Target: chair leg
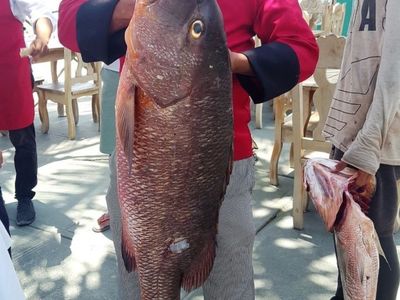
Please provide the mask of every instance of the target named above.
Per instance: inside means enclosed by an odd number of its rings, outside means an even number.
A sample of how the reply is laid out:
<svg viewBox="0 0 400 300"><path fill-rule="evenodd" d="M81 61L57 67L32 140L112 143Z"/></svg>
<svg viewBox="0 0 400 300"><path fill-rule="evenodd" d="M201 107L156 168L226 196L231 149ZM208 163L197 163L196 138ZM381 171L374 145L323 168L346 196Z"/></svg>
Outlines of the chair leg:
<svg viewBox="0 0 400 300"><path fill-rule="evenodd" d="M295 172L294 180L293 193L293 224L295 229L297 229L302 230L304 226L304 201L303 199L304 195L303 178L302 174L296 173L296 169Z"/></svg>
<svg viewBox="0 0 400 300"><path fill-rule="evenodd" d="M94 94L93 96L92 94L92 112L93 122L95 123L99 122L100 116L100 109L99 96L98 94Z"/></svg>
<svg viewBox="0 0 400 300"><path fill-rule="evenodd" d="M261 102L260 104L256 104L255 122L255 126L257 129L261 129L262 127L262 113L263 105Z"/></svg>
<svg viewBox="0 0 400 300"><path fill-rule="evenodd" d="M39 114L41 122L41 132L45 134L48 133L49 129L49 120L47 106L47 100L43 91L39 90L38 93L39 110Z"/></svg>
<svg viewBox="0 0 400 300"><path fill-rule="evenodd" d="M294 168L294 156L293 143L291 143L290 148L289 158L289 162L290 168Z"/></svg>
<svg viewBox="0 0 400 300"><path fill-rule="evenodd" d="M270 184L277 186L279 185L278 172L278 166L279 158L281 153L282 147L283 144L281 139L276 137L271 156L270 161L270 175L269 173L270 179Z"/></svg>
<svg viewBox="0 0 400 300"><path fill-rule="evenodd" d="M77 125L79 121L79 109L77 101L77 99L72 99L72 109L74 117L75 125Z"/></svg>
<svg viewBox="0 0 400 300"><path fill-rule="evenodd" d="M57 104L57 108L58 116L61 117L65 117L64 105L60 103Z"/></svg>
<svg viewBox="0 0 400 300"><path fill-rule="evenodd" d="M68 127L68 137L69 139L74 140L76 136L76 124L74 118L73 100L70 98L68 99L67 100L66 111Z"/></svg>

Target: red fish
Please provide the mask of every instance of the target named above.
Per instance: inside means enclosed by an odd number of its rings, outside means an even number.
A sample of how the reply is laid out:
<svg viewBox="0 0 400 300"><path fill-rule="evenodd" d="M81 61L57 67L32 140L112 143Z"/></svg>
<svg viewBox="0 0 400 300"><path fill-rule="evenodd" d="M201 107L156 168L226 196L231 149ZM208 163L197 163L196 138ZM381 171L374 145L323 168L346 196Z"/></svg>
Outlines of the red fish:
<svg viewBox="0 0 400 300"><path fill-rule="evenodd" d="M201 286L211 270L215 254L218 214L228 182L232 157L232 140L233 136L231 90L231 73L228 53L221 15L215 0L142 0L136 2L134 14L125 35L127 46L126 60L121 75L116 107L117 131L117 156L118 186L122 223L122 251L127 271L138 270L142 299L179 299L180 287L189 290Z"/></svg>
<svg viewBox="0 0 400 300"><path fill-rule="evenodd" d="M334 171L337 161L326 159L309 159L306 163L304 169L304 178L311 200L322 218L328 230L335 232L336 249L345 300L374 300L376 296L379 271L379 254L384 255L373 223L362 211L360 205L366 210L375 188L375 182L370 182L361 193L356 188L353 183L358 171L354 169L346 168L339 172Z"/></svg>

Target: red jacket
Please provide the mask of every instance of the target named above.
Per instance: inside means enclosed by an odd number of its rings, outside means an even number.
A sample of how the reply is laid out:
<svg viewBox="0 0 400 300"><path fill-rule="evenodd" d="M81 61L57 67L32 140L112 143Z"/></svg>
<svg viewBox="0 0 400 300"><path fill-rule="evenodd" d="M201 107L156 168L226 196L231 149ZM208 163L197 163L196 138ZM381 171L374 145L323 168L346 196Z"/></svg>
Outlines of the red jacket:
<svg viewBox="0 0 400 300"><path fill-rule="evenodd" d="M24 128L32 124L34 117L34 105L32 93L32 85L29 58L20 58L19 53L20 49L25 47L22 24L13 14L11 10L9 1L0 1L0 39L3 41L0 46L0 130L14 130Z"/></svg>
<svg viewBox="0 0 400 300"><path fill-rule="evenodd" d="M318 57L318 49L314 36L304 20L297 0L235 0L235 5L229 0L217 0L223 15L228 46L231 50L237 52L244 52L248 58L256 77L251 77L239 75L233 77L234 146L234 160L246 159L252 155L252 146L251 135L248 125L250 118L250 109L249 94L254 102L258 103L269 100L289 90L299 82L311 76L315 68ZM59 38L64 45L72 50L81 52L85 60L90 61L102 60L108 63L123 55L127 49L124 40L124 30L110 35L109 30L113 9L118 1L114 0L63 0L60 5L59 14ZM252 38L255 34L261 39L263 46L259 48L254 48L254 43Z"/></svg>

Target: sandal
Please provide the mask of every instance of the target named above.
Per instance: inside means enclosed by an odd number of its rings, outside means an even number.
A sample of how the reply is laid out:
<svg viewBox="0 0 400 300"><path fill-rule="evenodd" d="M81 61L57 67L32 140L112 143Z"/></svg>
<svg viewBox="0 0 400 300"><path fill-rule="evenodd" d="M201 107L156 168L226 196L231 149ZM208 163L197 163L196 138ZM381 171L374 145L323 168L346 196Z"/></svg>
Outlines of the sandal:
<svg viewBox="0 0 400 300"><path fill-rule="evenodd" d="M106 213L101 216L101 217L97 219L98 226L92 228L93 231L97 233L100 233L108 230L109 228L110 230L110 217L108 213Z"/></svg>

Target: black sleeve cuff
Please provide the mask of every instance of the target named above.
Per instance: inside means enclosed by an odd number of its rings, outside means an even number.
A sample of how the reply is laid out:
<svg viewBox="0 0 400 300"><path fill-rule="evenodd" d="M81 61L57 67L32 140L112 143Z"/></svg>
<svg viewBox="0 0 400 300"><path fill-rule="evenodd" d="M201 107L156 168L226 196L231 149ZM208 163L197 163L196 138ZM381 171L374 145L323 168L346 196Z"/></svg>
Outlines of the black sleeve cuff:
<svg viewBox="0 0 400 300"><path fill-rule="evenodd" d="M77 14L77 40L84 62L98 61L102 61L108 64L114 61L125 54L126 50L126 45L124 39L124 30L122 30L112 34L109 33L109 29L112 17L113 11L117 2L116 0L89 0L80 7Z"/></svg>
<svg viewBox="0 0 400 300"><path fill-rule="evenodd" d="M247 56L247 57L256 76L254 77L242 75L238 75L238 78L242 86L249 94L254 103L261 103L272 99L292 89L298 82L299 78L300 68L297 56L294 50L289 46L285 44L277 42L272 42L250 50L243 53Z"/></svg>

